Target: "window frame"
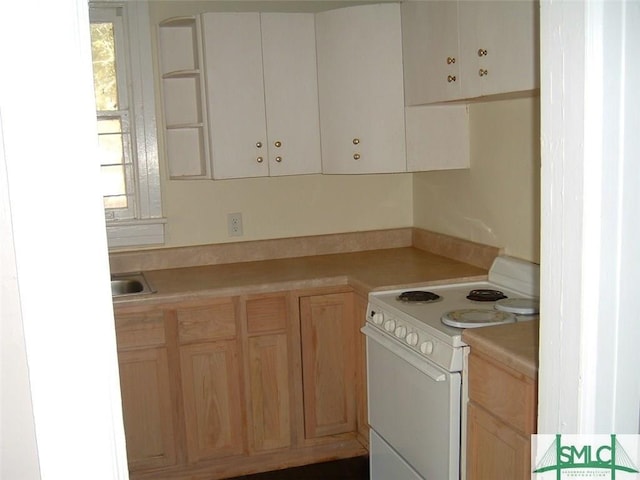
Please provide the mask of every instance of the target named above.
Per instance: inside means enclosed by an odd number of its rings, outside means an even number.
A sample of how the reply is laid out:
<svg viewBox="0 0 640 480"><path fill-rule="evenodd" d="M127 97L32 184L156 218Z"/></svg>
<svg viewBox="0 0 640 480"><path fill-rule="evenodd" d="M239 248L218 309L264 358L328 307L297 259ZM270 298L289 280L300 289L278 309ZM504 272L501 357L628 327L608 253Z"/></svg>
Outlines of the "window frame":
<svg viewBox="0 0 640 480"><path fill-rule="evenodd" d="M115 41L125 45L127 80L126 84L130 126L130 137L134 175L134 205L133 218L125 219L111 218L105 212L108 242L109 248L160 244L164 243L164 227L166 220L162 214L161 185L155 107L155 92L150 22L147 1L100 0L102 1L89 1L90 13L95 10L98 18L105 18L100 11L122 9L124 33L124 42L120 39Z"/></svg>

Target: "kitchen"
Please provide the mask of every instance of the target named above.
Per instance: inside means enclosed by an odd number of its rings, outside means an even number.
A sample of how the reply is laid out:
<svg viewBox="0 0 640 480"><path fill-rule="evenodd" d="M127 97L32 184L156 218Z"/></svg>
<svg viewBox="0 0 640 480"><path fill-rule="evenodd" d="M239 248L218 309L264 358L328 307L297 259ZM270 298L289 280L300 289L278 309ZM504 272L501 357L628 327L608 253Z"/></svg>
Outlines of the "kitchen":
<svg viewBox="0 0 640 480"><path fill-rule="evenodd" d="M426 182L431 182L435 180L431 179L425 179L429 174L414 174L413 176L408 174L403 174L396 176L389 176L381 181L385 181L384 185L375 183L377 177L373 179L364 178L350 179L350 183L346 186L352 188L366 187L364 188L374 187L376 191L391 192L386 194L385 201L380 202L381 211L385 211L386 206L390 202L398 207L402 207L408 211L402 213L404 221L400 221L389 213L386 215L387 219L383 221L375 220L371 218L363 220L354 220L357 215L351 215L351 218L342 220L333 218L331 214L332 210L320 210L320 214L324 213L324 218L328 218L328 225L320 230L313 230L314 227L308 226L292 232L286 231L283 236L290 236L305 235L321 233L330 233L338 231L366 230L376 228L395 228L399 226L413 225L425 228L427 227L438 230L436 227L426 223L428 218L430 220L435 213L431 211L425 213L418 207L418 203L415 199L420 195L419 191L421 185ZM462 213L461 218L468 217L474 219L480 218L480 221L473 221L474 225L470 227L467 221L461 220L462 225L458 226L455 231L444 231L444 233L454 234L459 237L468 238L478 241L489 243L494 242L486 239L495 235L502 235L500 241L507 249L512 248L512 255L521 256L526 258L535 259L534 252L538 249L534 246L530 245L519 246L521 242L512 240L507 233L502 232L495 225L500 223L495 218L487 219L483 218L481 214L472 209L473 202L471 196L470 197L467 205L457 205L458 208L466 208L467 210ZM478 106L472 107L472 118L473 116L473 109L477 107L478 118L494 121L494 118L503 115L507 118L516 111L524 117L531 119L532 117L531 113L535 111L531 101L519 99L511 101L505 103L499 102L495 104ZM35 278L35 265L51 264L51 255L44 256L46 252L38 253L29 249L31 260L28 264L20 263L20 278L21 290L24 302L33 297L28 296L30 291L28 281L29 278ZM20 208L29 208L24 205L29 202L20 202L17 200L26 200L26 197L20 197L20 191L13 188L11 189L14 224L15 232L13 236L27 241L26 246L20 247L24 249L31 245L27 239L28 237L21 236L21 232L24 232L25 224L20 222L21 217L21 213L35 218L35 211L21 211ZM64 257L69 258L82 252L91 251L91 247L87 246L84 241L81 245L73 245L72 249L66 244L60 240L50 239L49 248L57 247L55 251L59 253ZM434 176L439 180L443 177L443 181L448 181L450 176L452 182L459 181L464 181L473 184L478 180L482 185L483 179L474 179L472 175L461 172L442 172ZM69 275L69 277L61 277L71 279L75 278L71 271L67 271L63 268L53 268L52 273L46 274L38 270L38 279L42 279L44 275L50 275L51 285L56 284L56 280L60 279L60 275ZM245 232L245 239L258 238L257 233L255 237L251 236L252 223L258 215L250 215L244 212L250 212L249 207L245 208L242 204L240 208L233 211L241 210L245 214L244 218L246 223ZM236 187L241 183L247 183L247 193L250 189L248 186L257 186L263 189L277 197L274 193L276 189L272 189L266 186L270 182L258 180L249 180L247 181L229 181ZM37 375L38 372L37 363L31 365L32 369L32 391L34 395L34 406L38 405L40 409L42 404L38 402ZM348 195L346 199L360 206L360 209L354 209L354 214L357 210L359 216L361 214L360 210L366 211L363 207L371 205L371 199L355 198L351 198ZM317 180L320 185L333 188L337 185L341 188L340 179L328 178L322 177L322 180ZM27 190L31 192L35 191L48 192L51 188L45 181L40 184L31 184ZM226 230L226 221L224 217L228 212L225 210L222 214L217 216L219 224L217 229L219 232L222 224L222 235L225 241L229 241L224 234ZM48 463L53 461L47 455L41 452L41 460L43 469L56 467L55 461ZM291 192L296 192L295 188L288 184L293 183L293 180L287 179L275 179L279 182L272 182L276 184L280 183ZM40 224L49 228L53 231L58 231L55 225L50 218L40 218ZM535 143L533 135L527 127L522 130L529 131L522 136L523 141ZM503 158L507 161L517 157L520 152L516 150L504 154ZM102 298L102 300L98 299L92 306L95 307L101 305L108 309L106 298ZM47 329L42 330L38 329L44 335L46 332L50 338L57 338L55 332ZM103 272L107 269L104 257L97 265L98 272L101 268ZM330 199L325 199L321 195L328 188L317 188L316 195L330 203ZM13 174L10 177L10 185L14 185L21 177L14 177L14 170L9 171ZM52 298L47 298L49 305L57 305L59 301L53 296ZM32 310L26 309L22 313L28 318L34 314ZM83 293L83 298L92 298L93 293L90 290ZM206 242L218 241L205 233ZM63 410L67 408L63 401L55 405ZM499 156L500 152L492 152L489 147L482 147L487 148L487 152L491 155L495 154ZM305 218L296 217L292 223L284 222L288 224L295 223L299 220L303 220L307 217L301 216ZM228 194L228 198L235 199L234 193L231 190ZM8 154L15 155L10 149L7 155L7 160L14 158ZM48 437L44 436L39 438L45 445ZM23 258L25 250L16 249L20 252L20 258ZM413 191L410 201L407 195L407 191ZM53 174L56 172L47 172L51 174L48 178L58 178ZM178 244L183 242L188 243L193 240L178 240ZM358 228L354 228L354 221L359 221ZM445 223L443 219L438 219L433 222ZM282 205L286 204L284 197L280 200ZM98 237L98 242L104 247L103 241ZM59 267L67 266L61 260ZM344 205L340 204L340 211L344 211ZM28 268L29 263L33 265L33 271ZM83 270L77 270L76 274L82 271L83 275L87 273ZM314 178L308 180L314 186ZM24 245L20 242L16 241L16 245ZM511 123L505 120L505 124L511 125ZM532 218L534 214L529 214L528 218ZM317 207L314 207L313 213L315 214ZM87 191L86 194L90 197L91 193ZM391 182L391 186L387 185L387 181ZM201 243L197 240L192 243ZM38 25L43 28L43 23ZM517 203L515 202L502 202L505 203ZM199 219L194 222L199 224ZM327 182L325 185L319 182ZM349 201L345 205L350 206ZM69 231L75 231L69 227ZM53 267L58 266L54 262ZM87 172L89 176L93 173ZM108 359L109 355L107 352L106 356ZM485 226L490 225L491 229ZM502 137L497 140L502 141ZM414 213L409 213L412 209ZM87 233L82 233L82 235L87 235ZM101 276L96 273L96 277ZM105 333L106 337L110 334ZM108 374L105 378L109 379ZM7 138L10 132L6 134ZM364 182L362 185L358 182ZM87 238L79 236L78 238ZM58 14L62 15L63 11ZM348 188L341 191L349 190ZM95 221L96 224L101 222ZM55 15L51 12L51 16ZM26 45L30 45L27 41ZM395 186L393 182L397 182ZM303 221L300 225L304 225ZM7 238L11 238L10 234ZM39 292L41 296L43 292ZM76 348L80 347L76 344ZM94 208L98 205L93 205ZM367 183L369 181L374 183ZM331 196L327 194L326 197Z"/></svg>

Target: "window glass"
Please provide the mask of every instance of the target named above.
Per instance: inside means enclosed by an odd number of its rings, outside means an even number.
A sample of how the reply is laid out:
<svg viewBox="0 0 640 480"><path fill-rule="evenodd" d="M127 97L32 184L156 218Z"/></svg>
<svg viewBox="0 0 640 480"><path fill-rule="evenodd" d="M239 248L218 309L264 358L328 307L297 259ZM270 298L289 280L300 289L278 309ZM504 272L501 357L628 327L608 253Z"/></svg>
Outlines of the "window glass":
<svg viewBox="0 0 640 480"><path fill-rule="evenodd" d="M107 209L113 208L126 209L128 205L127 191L126 186L126 172L125 167L127 163L125 159L125 144L124 140L125 136L122 131L120 118L111 118L107 117L98 119L99 162L101 166L102 180L102 193L104 197L104 204Z"/></svg>
<svg viewBox="0 0 640 480"><path fill-rule="evenodd" d="M91 23L91 34L93 65L95 96L97 110L118 110L118 91L116 71L116 66L114 26L111 22Z"/></svg>
<svg viewBox="0 0 640 480"><path fill-rule="evenodd" d="M119 79L126 79L126 56L120 51L125 45L122 11L116 7L107 11L114 21L109 21L104 18L90 22L93 64L93 74L98 126L99 161L101 166L102 191L106 217L110 219L132 219L136 217L135 206L135 184L132 172L133 154L131 144L126 97L126 83ZM122 88L118 87L123 82Z"/></svg>

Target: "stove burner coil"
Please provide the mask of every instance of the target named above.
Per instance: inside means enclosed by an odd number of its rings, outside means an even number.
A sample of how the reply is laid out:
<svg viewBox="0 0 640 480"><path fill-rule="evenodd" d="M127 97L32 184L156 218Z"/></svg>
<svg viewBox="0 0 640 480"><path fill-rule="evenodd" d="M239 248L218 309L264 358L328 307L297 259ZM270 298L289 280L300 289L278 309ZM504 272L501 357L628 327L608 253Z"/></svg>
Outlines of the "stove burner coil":
<svg viewBox="0 0 640 480"><path fill-rule="evenodd" d="M433 292L427 291L405 291L400 294L396 299L403 302L412 303L430 303L438 301L441 297Z"/></svg>
<svg viewBox="0 0 640 480"><path fill-rule="evenodd" d="M507 298L507 296L502 292L498 290L488 289L475 289L470 291L466 298L470 300L484 302L488 302L495 301Z"/></svg>

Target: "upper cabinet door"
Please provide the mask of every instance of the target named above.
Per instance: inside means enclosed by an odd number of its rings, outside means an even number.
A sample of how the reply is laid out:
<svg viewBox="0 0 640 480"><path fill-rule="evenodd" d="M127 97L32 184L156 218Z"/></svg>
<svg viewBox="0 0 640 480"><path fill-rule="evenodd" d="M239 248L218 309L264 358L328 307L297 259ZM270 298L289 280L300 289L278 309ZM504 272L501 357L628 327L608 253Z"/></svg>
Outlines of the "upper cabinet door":
<svg viewBox="0 0 640 480"><path fill-rule="evenodd" d="M405 95L406 105L419 105L458 99L461 97L459 70L460 66L458 38L458 3L454 1L423 1L406 1L401 4L402 16Z"/></svg>
<svg viewBox="0 0 640 480"><path fill-rule="evenodd" d="M379 4L350 7L323 12L316 15L316 27L318 66L318 77L323 173L345 174L402 172L406 170L404 116L404 101L400 7L396 4Z"/></svg>
<svg viewBox="0 0 640 480"><path fill-rule="evenodd" d="M203 22L204 54L213 169L214 179L319 173L321 169L314 18L312 14L206 13L202 15Z"/></svg>
<svg viewBox="0 0 640 480"><path fill-rule="evenodd" d="M260 23L260 15L256 13L204 13L202 19L204 64L206 73L207 103L209 118L209 131L213 163L213 178L218 179L264 176L268 175L267 145Z"/></svg>
<svg viewBox="0 0 640 480"><path fill-rule="evenodd" d="M537 89L539 84L538 24L539 20L538 2L529 0L513 1L432 1L408 0L402 3L402 12L405 83L407 105L411 106Z"/></svg>
<svg viewBox="0 0 640 480"><path fill-rule="evenodd" d="M538 37L539 13L537 1L463 1L459 3L460 59L463 96L470 98L486 95L531 90L539 87L539 60Z"/></svg>
<svg viewBox="0 0 640 480"><path fill-rule="evenodd" d="M261 18L265 99L266 103L269 167L270 176L281 175L321 173L320 137L314 15L304 13L262 13Z"/></svg>

